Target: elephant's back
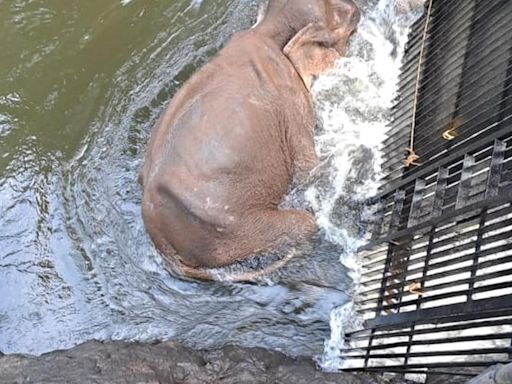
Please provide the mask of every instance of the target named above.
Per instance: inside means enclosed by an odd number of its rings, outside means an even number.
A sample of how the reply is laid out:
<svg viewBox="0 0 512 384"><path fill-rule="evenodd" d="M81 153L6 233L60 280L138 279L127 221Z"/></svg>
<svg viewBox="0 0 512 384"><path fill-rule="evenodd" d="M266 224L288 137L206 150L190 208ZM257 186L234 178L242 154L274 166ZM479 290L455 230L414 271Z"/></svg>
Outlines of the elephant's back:
<svg viewBox="0 0 512 384"><path fill-rule="evenodd" d="M145 165L143 212L150 234L160 250L170 245L192 266L196 264L207 265L209 261L200 258L210 254L217 245L232 234L247 213L264 209L276 209L287 189L291 179L292 161L287 139L290 116L304 115L308 118L311 113L308 96L301 95L303 84L296 82L298 76L290 71L290 64L263 42L258 40L254 46L262 55L255 54L255 49L248 49L247 35L234 38L213 60L198 71L177 93L155 129ZM286 108L288 97L301 101L295 111Z"/></svg>
<svg viewBox="0 0 512 384"><path fill-rule="evenodd" d="M196 188L211 189L219 188L228 191L225 201L234 201L248 208L260 205L277 205L286 191L291 174L292 161L288 140L288 124L299 116L301 121L311 121L312 111L308 95L300 96L302 82L296 83L287 60L275 56L275 52L260 40L253 41L252 49L248 49L247 34L229 43L211 62L206 65L187 82L181 91L178 100L172 102L169 108L174 109L172 118L166 123L168 132L165 136L165 159L161 159L165 166L177 170L188 169L190 179L198 183ZM300 101L291 108L288 101L292 99ZM260 50L261 55L256 55L254 49Z"/></svg>

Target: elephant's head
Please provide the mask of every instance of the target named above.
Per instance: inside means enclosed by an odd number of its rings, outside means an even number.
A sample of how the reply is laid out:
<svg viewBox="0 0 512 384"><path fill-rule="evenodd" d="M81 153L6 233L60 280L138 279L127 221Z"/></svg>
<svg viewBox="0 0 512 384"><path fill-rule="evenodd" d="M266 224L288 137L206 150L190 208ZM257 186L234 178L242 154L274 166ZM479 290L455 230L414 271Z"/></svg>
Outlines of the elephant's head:
<svg viewBox="0 0 512 384"><path fill-rule="evenodd" d="M358 8L352 0L269 0L266 16L263 20L260 28L268 33L283 49L284 54L288 57L302 78L308 90L314 76L331 68L335 60L345 54L348 40L356 28L360 18L360 13Z"/></svg>

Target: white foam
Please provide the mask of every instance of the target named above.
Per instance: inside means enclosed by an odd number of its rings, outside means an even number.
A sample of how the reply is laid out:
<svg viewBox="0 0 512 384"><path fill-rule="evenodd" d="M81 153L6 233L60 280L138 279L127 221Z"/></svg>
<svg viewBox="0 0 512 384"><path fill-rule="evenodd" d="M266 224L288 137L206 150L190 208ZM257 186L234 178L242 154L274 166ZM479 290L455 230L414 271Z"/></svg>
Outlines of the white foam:
<svg viewBox="0 0 512 384"><path fill-rule="evenodd" d="M365 240L364 234L346 229L360 219L361 211L333 220L348 199L352 202L361 202L375 194L379 186L381 158L381 146L390 122L390 109L396 94L401 63L410 25L418 17L418 13L404 13L404 0L381 0L363 16L357 32L352 41L348 55L337 63L336 69L320 77L314 84L313 91L317 109L323 123L315 138L317 151L326 166L327 176L322 176L323 181L314 183L306 190L305 197L314 210L319 227L324 230L329 240L343 245L345 251L340 260L351 269L356 292L360 273L360 266L356 256L356 250ZM349 304L334 311L331 316L331 338L326 341L324 354L318 361L325 370L338 370L343 364L338 351L343 347L343 336L347 329L356 327L361 324L353 309L353 304ZM407 10L418 8L419 0L410 0Z"/></svg>

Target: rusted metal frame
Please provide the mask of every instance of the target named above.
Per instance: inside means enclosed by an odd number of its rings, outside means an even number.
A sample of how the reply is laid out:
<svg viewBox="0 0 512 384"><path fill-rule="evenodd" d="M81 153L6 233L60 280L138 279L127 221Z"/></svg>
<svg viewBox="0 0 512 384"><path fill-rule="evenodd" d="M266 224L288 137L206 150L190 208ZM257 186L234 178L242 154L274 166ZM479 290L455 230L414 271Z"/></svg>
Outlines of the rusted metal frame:
<svg viewBox="0 0 512 384"><path fill-rule="evenodd" d="M449 154L440 161L430 164L425 164L414 174L401 179L397 185L392 187L377 194L374 198L369 200L376 202L385 198L395 192L397 188L404 189L418 178L425 177L428 175L433 173L439 166L448 168L448 166L458 159L462 159L466 153L475 153L487 148L489 148L496 139L504 141L510 140L512 135L512 121L507 121L505 126L491 132L485 137L480 137L475 141L462 146L454 147ZM396 180L392 180L391 183Z"/></svg>
<svg viewBox="0 0 512 384"><path fill-rule="evenodd" d="M491 199L497 196L499 193L503 163L505 159L506 143L499 140L495 140L493 147L493 151L491 157L491 164L490 164L486 188L486 198Z"/></svg>
<svg viewBox="0 0 512 384"><path fill-rule="evenodd" d="M472 187L472 183L473 171L472 169L475 164L475 160L474 156L470 155L466 155L464 159L464 163L459 184L458 185L457 197L456 202L456 209L459 209L467 205L468 196L470 191Z"/></svg>
<svg viewBox="0 0 512 384"><path fill-rule="evenodd" d="M423 201L424 193L426 185L426 181L423 179L416 179L414 190L412 196L412 200L411 205L409 210L408 221L408 226L412 226L418 223L419 220L418 213L421 210Z"/></svg>
<svg viewBox="0 0 512 384"><path fill-rule="evenodd" d="M450 195L446 193L446 184L443 190L443 203L446 199L446 204L440 203L437 193L434 198L432 217L421 224L416 225L416 221L425 219L423 212L423 207L418 196L418 184L414 189L414 193L405 192L412 187L406 186L404 180L417 178L422 171L426 176L425 166L414 170L414 174L404 177L398 183L402 194L399 199L395 198L395 205L392 209L387 236L381 236L363 249L371 249L373 245L388 241L386 258L382 260L380 254L374 257L380 259L370 265L385 263L378 302L375 314L376 318L366 321L366 328L370 328L370 335L363 338L371 340L366 348L365 361L365 370L389 371L394 370L398 372L410 372L415 370L426 373L423 369L436 369L443 368L444 363L407 365L410 357L420 357L411 352L411 346L423 341L414 341L414 336L420 331L427 332L423 330L416 330L416 324L439 323L454 321L458 319L462 321L470 319L483 319L512 314L511 302L506 299L512 299L512 295L505 295L501 297L482 300L470 300L465 303L448 305L434 308L421 309L421 302L433 300L439 300L446 295L438 295L427 298L420 296L418 300L403 302L403 298L405 290L405 285L408 281L407 277L412 271L408 269L399 274L389 274L391 267L407 267L413 253L419 254L418 248L411 252L409 244L407 248L399 250L400 246L397 241L405 241L409 243L416 233L430 227L429 241L427 245L427 254L423 268L421 284L423 290L427 279L440 274L432 275L426 272L431 269L438 269L443 262L431 266L430 260L454 250L434 252L434 239L432 234L435 226L442 226L443 220L455 222L454 228L465 220L473 220L469 218L461 219L464 214L473 216L475 211L481 211L475 248L475 252L469 256L473 263L470 267L471 279L463 279L470 284L470 299L474 292L493 290L506 287L510 283L497 284L474 289L475 282L480 279L485 280L497 275L493 273L477 276L477 269L485 264L479 263L480 257L486 252L494 252L500 248L499 246L482 252L481 248L484 242L499 238L501 234L483 240L484 233L488 233L497 224L485 227L487 213L488 209L508 204L512 201L512 188L500 188L500 183L490 176L496 174L492 167L497 168L502 166L503 160L492 163L495 159L495 149L491 163L487 188L485 194L486 199L479 201L467 203L468 198L480 197L481 193L477 194L472 193L473 169L470 160L475 163L476 157L466 156L466 163L461 172L456 201L456 210L450 204ZM463 138L451 148L453 153L467 154L472 152L468 148L473 147L478 151L477 145L481 145L485 151L490 136L497 140L503 138L511 132L510 121L504 121L512 116L512 106L508 105L510 95L504 93L502 113L502 118L497 131L490 130L489 122L496 121L494 117L472 127L465 132ZM411 328L406 332L397 332L408 336L406 354L370 354L374 350L389 348L395 344L389 344L382 347L373 345L374 340L383 336L376 333L386 329L392 329L393 327L398 329ZM405 366L389 367L368 367L368 359L381 357L405 357ZM410 305L417 301L417 312L399 313L386 316L382 312L389 308L398 307L398 311L403 305ZM400 287L398 304L390 305L384 305L385 300L391 298L397 299L397 294L384 296L386 290L395 287ZM474 49L468 49L466 55L474 53L475 45L475 37L474 30L476 23L475 18L469 27L474 29L469 38L473 41L468 42L468 47ZM476 340L494 339L503 337L512 338L508 333L499 335L475 336ZM488 361L464 363L460 366L483 366L488 365ZM489 354L510 352L509 348L494 349L488 348ZM429 351L422 354L428 353L434 356L444 355L448 356L458 351L447 351L438 353ZM487 54L487 58L479 58L472 64L472 68L476 68L486 60L490 60ZM496 324L496 321L486 321L468 325L468 328L480 328L484 322ZM450 165L451 180L455 180L459 176L455 175L457 165ZM468 137L482 130L487 130L485 140L481 137ZM446 158L457 158L449 154L442 160L445 170L450 162ZM434 166L434 161L439 162L439 155L436 155L426 163ZM461 100L460 96L463 92L467 92L467 84L459 88L459 101ZM459 281L440 284L433 289L459 283ZM490 261L500 265L507 257ZM388 285L387 282L394 278L401 281L395 284ZM471 120L481 118L484 113L476 113ZM407 262L406 264L395 259L403 255ZM382 192L377 198L381 200L388 201ZM464 337L449 339L453 342L464 340ZM463 244L462 248L472 247L473 243ZM358 332L354 332L349 335L358 339ZM460 269L447 272L448 276L460 270ZM498 271L500 277L509 271ZM426 345L435 344L436 341L429 340ZM388 212L385 204L382 217ZM454 295L458 296L457 292L450 292L450 297ZM447 339L442 339L436 343L445 343ZM371 273L380 273L381 269L379 268ZM472 105L467 99L464 105ZM508 2L499 2L500 7ZM397 179L392 179L390 183L396 183ZM414 263L419 262L420 258L415 258ZM471 79L471 83L476 83L476 79ZM463 237L467 238L468 234L464 232ZM490 30L494 27L496 23L488 28ZM506 78L509 78L508 66ZM458 240L454 236L450 241ZM468 296L468 289L463 292ZM454 363L450 363L449 368L453 367ZM502 248L506 251L512 247ZM407 228L408 223L414 224ZM503 90L508 90L506 84ZM396 332L390 336L397 336ZM403 275L402 279L396 278ZM459 352L464 355L464 350ZM418 317L420 313L424 317ZM486 352L483 348L480 352ZM488 93L494 92L490 89ZM494 198L495 193L499 195ZM455 326L466 326L463 324ZM470 124L466 122L466 127ZM447 181L448 186L451 181ZM469 257L464 254L464 258ZM461 149L463 144L465 148Z"/></svg>

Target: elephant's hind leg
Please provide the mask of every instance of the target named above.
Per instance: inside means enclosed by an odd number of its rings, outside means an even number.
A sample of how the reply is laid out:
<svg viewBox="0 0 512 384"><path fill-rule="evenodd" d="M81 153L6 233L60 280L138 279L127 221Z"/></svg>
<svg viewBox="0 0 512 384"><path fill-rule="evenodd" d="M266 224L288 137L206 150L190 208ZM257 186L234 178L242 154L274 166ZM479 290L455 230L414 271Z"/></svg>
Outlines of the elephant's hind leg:
<svg viewBox="0 0 512 384"><path fill-rule="evenodd" d="M313 215L307 211L291 210L266 210L255 213L246 216L240 226L236 238L232 240L229 244L219 247L216 259L224 265L232 263L251 256L261 252L285 249L288 247L299 246L309 241L317 231L315 220Z"/></svg>

